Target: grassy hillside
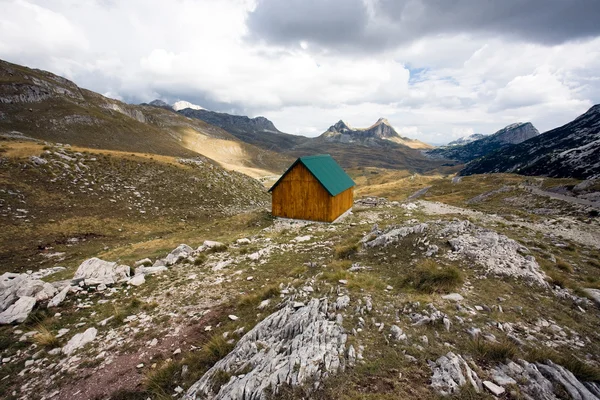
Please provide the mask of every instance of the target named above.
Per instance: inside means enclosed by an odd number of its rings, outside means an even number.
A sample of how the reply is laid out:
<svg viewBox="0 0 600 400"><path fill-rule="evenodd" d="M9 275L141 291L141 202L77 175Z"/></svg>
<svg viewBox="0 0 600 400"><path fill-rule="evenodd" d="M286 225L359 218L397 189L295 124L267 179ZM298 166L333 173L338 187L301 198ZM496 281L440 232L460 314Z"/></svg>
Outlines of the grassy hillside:
<svg viewBox="0 0 600 400"><path fill-rule="evenodd" d="M0 61L0 102L2 106L0 113L0 132L16 131L37 139L101 149L140 152L179 157L192 157L201 154L213 159L230 169L237 170L256 176L270 175L282 171L290 160L286 157L254 146L241 141L225 131L202 121L193 119L156 107L129 105L78 87L72 82L47 72L28 68Z"/></svg>
<svg viewBox="0 0 600 400"><path fill-rule="evenodd" d="M201 157L186 159L137 153L130 153L5 140L0 142L0 218L3 228L0 234L0 271L23 271L56 264L63 265L84 255L105 251L117 245L155 239L171 232L189 230L210 223L216 219L269 205L269 198L261 184L257 181L242 174L225 170L211 160Z"/></svg>

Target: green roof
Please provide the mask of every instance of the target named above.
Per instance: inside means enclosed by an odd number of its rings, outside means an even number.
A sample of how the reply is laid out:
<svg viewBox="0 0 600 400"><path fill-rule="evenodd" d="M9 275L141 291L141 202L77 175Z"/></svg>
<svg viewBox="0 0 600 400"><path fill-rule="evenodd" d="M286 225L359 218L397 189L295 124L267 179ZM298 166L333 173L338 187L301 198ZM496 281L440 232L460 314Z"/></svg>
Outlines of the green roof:
<svg viewBox="0 0 600 400"><path fill-rule="evenodd" d="M285 176L290 171L299 163L303 164L328 192L331 196L335 196L351 187L355 186L355 183L328 153L327 154L317 155L301 157L296 160L280 178L269 190L270 193L281 181Z"/></svg>

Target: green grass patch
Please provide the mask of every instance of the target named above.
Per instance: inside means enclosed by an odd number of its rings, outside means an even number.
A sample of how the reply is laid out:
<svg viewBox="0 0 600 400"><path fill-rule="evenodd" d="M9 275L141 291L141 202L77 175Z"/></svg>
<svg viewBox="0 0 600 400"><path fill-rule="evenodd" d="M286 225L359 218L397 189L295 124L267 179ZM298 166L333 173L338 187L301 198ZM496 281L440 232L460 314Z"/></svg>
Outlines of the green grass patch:
<svg viewBox="0 0 600 400"><path fill-rule="evenodd" d="M431 259L426 259L419 262L414 270L409 273L403 280L404 286L410 286L420 292L426 293L449 292L457 288L462 285L464 280L462 272L456 266L440 264Z"/></svg>

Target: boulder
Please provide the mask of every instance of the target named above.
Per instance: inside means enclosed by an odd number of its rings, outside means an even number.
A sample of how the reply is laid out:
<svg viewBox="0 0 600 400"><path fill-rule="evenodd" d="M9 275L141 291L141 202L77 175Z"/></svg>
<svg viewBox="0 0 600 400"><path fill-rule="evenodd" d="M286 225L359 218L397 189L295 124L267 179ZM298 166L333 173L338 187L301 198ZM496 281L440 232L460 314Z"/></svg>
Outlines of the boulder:
<svg viewBox="0 0 600 400"><path fill-rule="evenodd" d="M598 289L589 288L585 288L584 291L596 304L600 306L600 290Z"/></svg>
<svg viewBox="0 0 600 400"><path fill-rule="evenodd" d="M94 257L85 261L80 264L73 278L75 280L84 280L85 285L96 285L100 284L111 285L115 283L125 281L129 279L130 271L130 266L119 265L115 262L108 262Z"/></svg>
<svg viewBox="0 0 600 400"><path fill-rule="evenodd" d="M152 259L146 258L139 260L134 263L134 267L144 266L148 265L148 266L153 264L151 260Z"/></svg>
<svg viewBox="0 0 600 400"><path fill-rule="evenodd" d="M97 334L97 329L92 327L93 328L88 328L85 332L74 335L62 349L62 353L69 355L78 349L93 341Z"/></svg>
<svg viewBox="0 0 600 400"><path fill-rule="evenodd" d="M392 325L390 329L392 339L396 341L402 341L407 339L407 335L405 334L401 328L396 325Z"/></svg>
<svg viewBox="0 0 600 400"><path fill-rule="evenodd" d="M0 311L4 311L18 299L17 292L24 281L28 279L28 274L23 274L5 273L0 276Z"/></svg>
<svg viewBox="0 0 600 400"><path fill-rule="evenodd" d="M145 283L145 279L143 274L138 274L140 275L136 275L128 281L128 284L135 286L140 286Z"/></svg>
<svg viewBox="0 0 600 400"><path fill-rule="evenodd" d="M328 318L329 305L326 299L312 299L307 305L296 309L289 303L263 320L241 338L231 353L219 361L190 387L184 398L190 400L199 398L222 399L266 399L269 393L276 397L282 385L298 386L308 383L316 382L343 369L345 362L347 336L336 322ZM224 383L219 380L223 373L233 377ZM244 374L236 375L239 370L249 371ZM214 387L218 387L218 392L213 392Z"/></svg>
<svg viewBox="0 0 600 400"><path fill-rule="evenodd" d="M176 263L180 260L186 258L192 254L194 250L189 246L185 244L181 244L167 255L164 260L167 266L172 265Z"/></svg>
<svg viewBox="0 0 600 400"><path fill-rule="evenodd" d="M34 297L24 296L18 299L15 303L10 306L0 314L0 324L10 324L15 322L20 323L24 322L27 317L32 310L36 303L36 299Z"/></svg>

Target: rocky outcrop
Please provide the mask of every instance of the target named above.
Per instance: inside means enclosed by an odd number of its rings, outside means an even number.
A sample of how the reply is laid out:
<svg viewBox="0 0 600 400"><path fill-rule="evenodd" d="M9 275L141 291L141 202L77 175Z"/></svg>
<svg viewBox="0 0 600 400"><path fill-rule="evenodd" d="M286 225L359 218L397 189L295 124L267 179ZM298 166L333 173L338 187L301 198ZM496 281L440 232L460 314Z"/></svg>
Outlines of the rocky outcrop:
<svg viewBox="0 0 600 400"><path fill-rule="evenodd" d="M110 285L128 280L130 273L130 266L120 265L115 262L108 262L94 257L81 263L76 272L73 278L74 280L83 281L85 285L97 285L101 284Z"/></svg>
<svg viewBox="0 0 600 400"><path fill-rule="evenodd" d="M344 368L346 336L331 314L335 314L335 307L328 304L326 299L313 299L305 306L296 307L291 303L266 318L240 339L233 351L217 363L197 382L188 391L184 399L266 399L269 390L276 395L281 384L301 385L312 380L317 381ZM228 381L219 387L216 382L224 374L230 377Z"/></svg>
<svg viewBox="0 0 600 400"><path fill-rule="evenodd" d="M0 277L0 312L0 324L19 323L23 322L31 311L37 302L45 301L52 298L57 293L57 289L51 284L36 278L37 275L5 273Z"/></svg>
<svg viewBox="0 0 600 400"><path fill-rule="evenodd" d="M463 358L459 355L450 352L434 361L427 361L433 373L431 381L431 386L434 390L442 395L449 395L458 391L463 385L468 384L472 386L477 393L481 392L482 388L482 383L477 375Z"/></svg>
<svg viewBox="0 0 600 400"><path fill-rule="evenodd" d="M505 236L489 230L475 226L467 221L460 221L452 224L446 229L460 232L459 236L449 239L448 242L456 254L462 254L478 264L484 266L488 274L521 278L528 280L541 286L548 286L545 275L533 256L524 254L529 253L529 250L515 241Z"/></svg>
<svg viewBox="0 0 600 400"><path fill-rule="evenodd" d="M428 229L428 224L423 223L412 226L405 226L392 228L383 233L377 230L372 231L370 235L366 236L363 240L363 246L367 248L379 246L386 246L390 244L395 243L407 236L413 234L420 234L424 232Z"/></svg>

